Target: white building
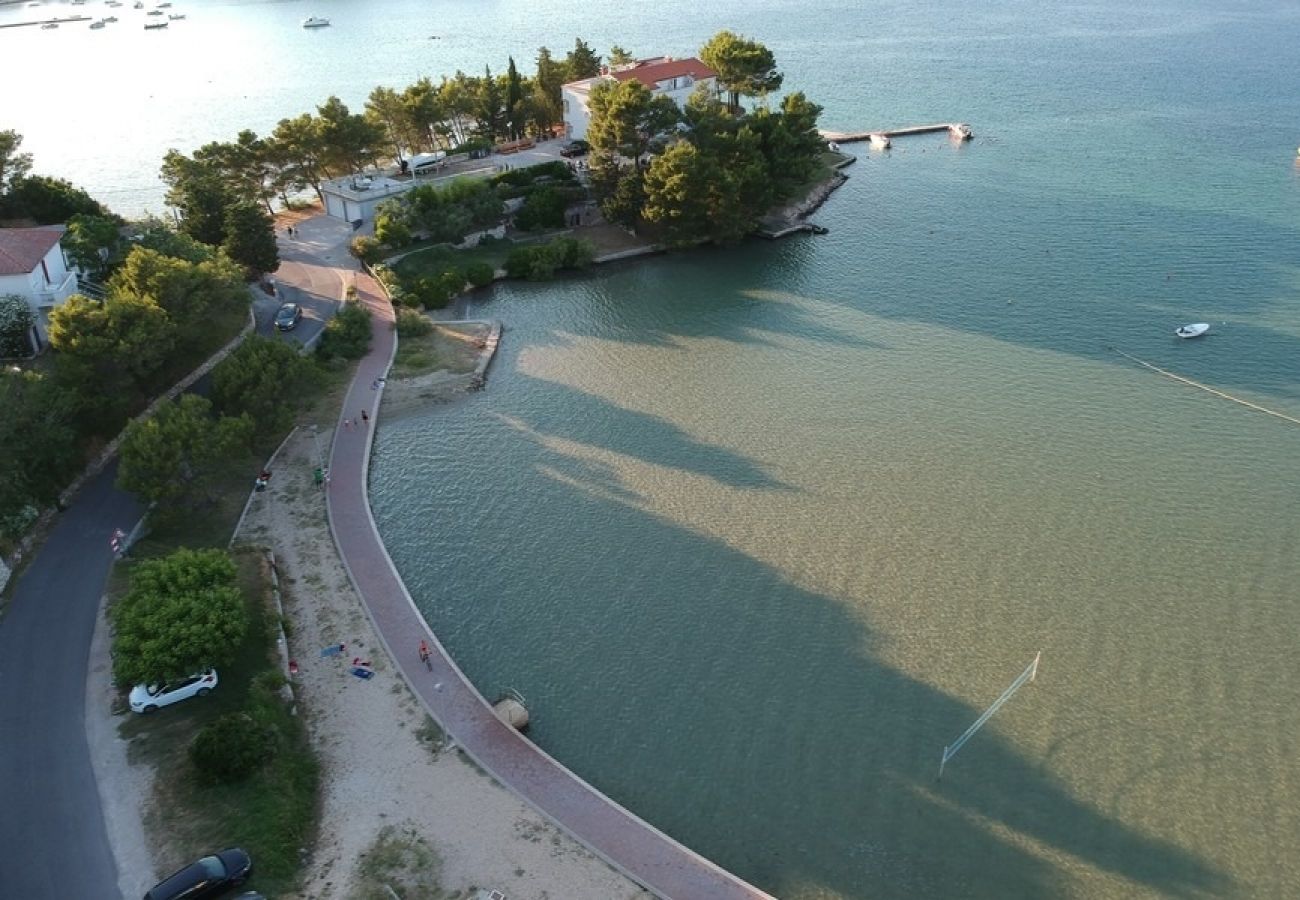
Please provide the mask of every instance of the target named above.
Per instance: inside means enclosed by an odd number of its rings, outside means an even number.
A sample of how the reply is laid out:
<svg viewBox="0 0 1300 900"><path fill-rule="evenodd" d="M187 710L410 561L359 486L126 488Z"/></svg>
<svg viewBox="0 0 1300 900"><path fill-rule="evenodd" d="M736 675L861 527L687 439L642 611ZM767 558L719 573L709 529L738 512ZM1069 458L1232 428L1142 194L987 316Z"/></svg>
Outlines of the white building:
<svg viewBox="0 0 1300 900"><path fill-rule="evenodd" d="M59 226L32 228L0 228L0 295L15 294L26 298L35 318L34 349L42 349L48 341L48 318L49 312L77 291L76 274L69 268L60 243L64 228Z"/></svg>
<svg viewBox="0 0 1300 900"><path fill-rule="evenodd" d="M379 203L408 191L418 183L415 179L397 180L381 175L351 175L323 182L321 187L326 215L353 223L367 223L374 220L376 207Z"/></svg>
<svg viewBox="0 0 1300 900"><path fill-rule="evenodd" d="M571 139L584 139L590 122L589 102L592 86L603 81L615 82L637 80L656 95L671 97L679 106L684 106L691 94L703 83L712 91L716 91L716 73L697 58L675 59L668 57L657 57L615 67L605 67L599 76L562 85L561 91L566 134Z"/></svg>

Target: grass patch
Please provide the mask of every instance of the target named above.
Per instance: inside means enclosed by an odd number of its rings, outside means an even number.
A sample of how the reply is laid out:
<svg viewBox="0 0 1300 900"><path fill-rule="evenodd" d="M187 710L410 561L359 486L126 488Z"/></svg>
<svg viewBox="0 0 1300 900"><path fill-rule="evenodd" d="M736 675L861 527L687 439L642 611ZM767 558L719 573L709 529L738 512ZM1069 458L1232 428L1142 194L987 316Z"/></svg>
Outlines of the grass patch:
<svg viewBox="0 0 1300 900"><path fill-rule="evenodd" d="M474 262L484 262L496 269L502 268L511 250L520 245L533 242L528 240L502 239L486 243L477 247L461 250L444 243L416 251L404 256L391 266L392 271L404 280L439 276L450 268L464 269Z"/></svg>
<svg viewBox="0 0 1300 900"><path fill-rule="evenodd" d="M441 751L446 744L447 737L445 733L432 717L426 714L423 723L415 732L417 739L427 746L435 756Z"/></svg>
<svg viewBox="0 0 1300 900"><path fill-rule="evenodd" d="M411 378L441 370L462 374L472 372L477 364L481 349L480 344L488 335L489 329L483 326L437 326L428 334L416 337L407 337L399 341L398 349L390 375L394 378Z"/></svg>
<svg viewBox="0 0 1300 900"><path fill-rule="evenodd" d="M246 549L235 553L240 585L249 607L250 629L233 664L221 670L219 685L208 698L188 700L148 716L131 716L120 727L120 734L132 742L132 762L149 762L171 776L158 778L148 823L155 834L166 835L165 852L177 865L226 846L241 846L249 852L255 863L255 876L249 885L271 895L292 889L298 881L302 849L310 845L317 823L319 772L304 726L274 690L279 671L275 644L277 620L272 607L269 567L260 552ZM219 785L202 784L189 759L187 746L200 729L225 713L250 710L279 732L280 748L265 767L240 783Z"/></svg>
<svg viewBox="0 0 1300 900"><path fill-rule="evenodd" d="M448 892L438 884L442 862L436 852L414 829L389 826L381 830L375 841L365 853L358 870L360 882L357 900L450 900L462 896L460 891Z"/></svg>

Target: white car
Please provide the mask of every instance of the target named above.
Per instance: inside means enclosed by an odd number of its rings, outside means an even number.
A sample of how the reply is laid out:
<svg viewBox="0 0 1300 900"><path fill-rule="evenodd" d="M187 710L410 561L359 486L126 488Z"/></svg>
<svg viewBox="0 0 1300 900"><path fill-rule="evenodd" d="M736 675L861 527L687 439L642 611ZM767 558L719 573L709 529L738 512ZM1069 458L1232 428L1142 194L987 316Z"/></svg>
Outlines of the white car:
<svg viewBox="0 0 1300 900"><path fill-rule="evenodd" d="M136 685L129 694L129 704L132 711L139 713L151 713L160 708L194 696L204 697L219 683L216 669L210 669L175 682L162 685Z"/></svg>

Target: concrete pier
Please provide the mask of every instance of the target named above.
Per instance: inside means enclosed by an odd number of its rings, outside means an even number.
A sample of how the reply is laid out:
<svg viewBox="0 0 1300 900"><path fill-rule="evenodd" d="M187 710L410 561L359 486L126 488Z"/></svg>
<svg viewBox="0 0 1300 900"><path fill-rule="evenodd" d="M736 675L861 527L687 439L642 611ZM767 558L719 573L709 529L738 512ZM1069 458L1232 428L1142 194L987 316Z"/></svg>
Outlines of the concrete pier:
<svg viewBox="0 0 1300 900"><path fill-rule="evenodd" d="M848 143L872 140L887 141L895 138L942 132L947 132L952 136L961 140L969 140L974 136L969 125L953 122L914 126L893 129L844 132L821 130L822 137L829 142L840 143Z"/></svg>

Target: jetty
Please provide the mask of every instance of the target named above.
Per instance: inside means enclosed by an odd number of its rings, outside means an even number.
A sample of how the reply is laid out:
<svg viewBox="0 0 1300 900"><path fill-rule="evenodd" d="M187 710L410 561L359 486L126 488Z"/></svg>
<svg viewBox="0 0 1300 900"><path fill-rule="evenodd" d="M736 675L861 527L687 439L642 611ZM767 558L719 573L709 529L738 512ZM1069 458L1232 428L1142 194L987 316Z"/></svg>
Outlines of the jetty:
<svg viewBox="0 0 1300 900"><path fill-rule="evenodd" d="M92 16L71 16L60 18L33 20L11 23L0 24L0 28L11 28L42 25L52 24L57 25L79 22L87 22L92 20Z"/></svg>
<svg viewBox="0 0 1300 900"><path fill-rule="evenodd" d="M972 139L973 135L970 125L954 122L914 126L892 129L845 132L821 130L820 135L829 142L844 143L871 141L878 144L882 142L886 144L893 138L913 136L934 133L947 132L953 137L963 141Z"/></svg>

